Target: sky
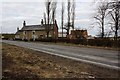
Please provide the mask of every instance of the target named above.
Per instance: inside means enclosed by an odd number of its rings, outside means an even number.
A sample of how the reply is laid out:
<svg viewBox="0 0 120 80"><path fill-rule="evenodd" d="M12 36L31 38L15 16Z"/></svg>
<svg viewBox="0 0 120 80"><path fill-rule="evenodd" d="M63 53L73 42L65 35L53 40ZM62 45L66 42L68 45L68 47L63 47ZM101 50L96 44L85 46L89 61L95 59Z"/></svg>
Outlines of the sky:
<svg viewBox="0 0 120 80"><path fill-rule="evenodd" d="M41 19L43 19L43 14L46 10L45 6L45 2L42 0L18 0L20 1L16 0L4 0L4 2L3 0L1 4L0 2L0 14L3 14L1 15L0 16L0 21L2 25L0 25L1 26L1 30L0 31L3 33L15 33L17 31L17 27L22 28L23 21L25 20L27 25L32 25L30 24L34 25L41 24ZM98 34L99 30L98 28L94 27L93 26L94 20L93 16L95 15L96 11L96 7L97 3L96 5L97 0L74 0L76 1L76 5L75 14L76 14L75 21L75 29L87 29L89 35L93 35L94 36ZM56 18L58 24L59 30L60 32L61 30L61 1L57 1ZM64 22L65 24L67 20L67 12L65 12L64 18L65 19ZM65 11L67 11L67 4L65 4ZM65 3L68 0L64 0Z"/></svg>

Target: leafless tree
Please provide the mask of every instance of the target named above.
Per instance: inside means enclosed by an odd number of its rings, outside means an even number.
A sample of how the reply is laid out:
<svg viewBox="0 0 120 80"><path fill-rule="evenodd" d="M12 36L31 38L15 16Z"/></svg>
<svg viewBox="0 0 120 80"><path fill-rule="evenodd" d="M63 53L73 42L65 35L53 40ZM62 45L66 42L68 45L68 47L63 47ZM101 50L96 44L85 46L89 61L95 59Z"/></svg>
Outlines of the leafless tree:
<svg viewBox="0 0 120 80"><path fill-rule="evenodd" d="M107 16L107 12L106 14L108 7L108 3L104 2L101 2L98 7L97 14L94 18L98 21L97 22L99 25L102 31L101 34L102 39L104 36L104 31L105 17Z"/></svg>
<svg viewBox="0 0 120 80"><path fill-rule="evenodd" d="M46 30L47 34L47 39L49 37L50 27L50 23L53 23L54 25L56 12L57 2L56 1L48 0L44 3L47 3L45 4L46 6L46 14L43 14L45 15L44 19L46 20L44 21L47 21ZM47 13L47 20L46 19L46 15Z"/></svg>
<svg viewBox="0 0 120 80"><path fill-rule="evenodd" d="M62 8L61 12L62 16L61 14L61 20L62 32L62 39L63 37L63 30L64 18L64 2L62 2Z"/></svg>
<svg viewBox="0 0 120 80"><path fill-rule="evenodd" d="M46 26L46 13L44 13L44 20Z"/></svg>
<svg viewBox="0 0 120 80"><path fill-rule="evenodd" d="M74 30L74 26L75 16L75 1L74 0L70 1L72 0L68 0L67 10L68 14L67 12L68 19L67 17L67 23L66 23L64 28L62 29L65 29L67 32L67 36L69 36L70 27L72 27Z"/></svg>
<svg viewBox="0 0 120 80"><path fill-rule="evenodd" d="M56 11L57 6L57 2L55 1L53 1L51 6L52 14L51 13L52 17L51 20L54 25L55 23ZM53 33L54 37L55 38L56 38L54 34ZM54 28L54 27L53 26L53 28Z"/></svg>
<svg viewBox="0 0 120 80"><path fill-rule="evenodd" d="M46 8L47 20L47 24L49 24L50 20L50 18L51 6L52 3L51 0L47 0L46 3Z"/></svg>
<svg viewBox="0 0 120 80"><path fill-rule="evenodd" d="M74 31L74 27L75 17L75 1L73 0L72 5L72 12L71 10L72 14L72 27Z"/></svg>
<svg viewBox="0 0 120 80"><path fill-rule="evenodd" d="M56 13L57 3L55 0L53 3L52 1L52 8L51 6L52 14L52 21L54 25Z"/></svg>
<svg viewBox="0 0 120 80"><path fill-rule="evenodd" d="M71 16L70 12L71 4L70 0L68 0L68 7L67 5L68 15L67 13L68 17L67 28L67 35L69 35L70 25L70 14Z"/></svg>
<svg viewBox="0 0 120 80"><path fill-rule="evenodd" d="M50 27L49 22L50 24L50 18L51 6L52 3L51 0L48 0L44 3L46 3L46 9L47 19L47 23L46 27L47 39L49 37Z"/></svg>
<svg viewBox="0 0 120 80"><path fill-rule="evenodd" d="M112 18L112 22L114 23L112 27L111 28L115 33L115 40L117 40L118 35L118 31L120 28L120 1L116 0L114 2L110 2L109 4L109 8L112 9L110 13L110 15Z"/></svg>

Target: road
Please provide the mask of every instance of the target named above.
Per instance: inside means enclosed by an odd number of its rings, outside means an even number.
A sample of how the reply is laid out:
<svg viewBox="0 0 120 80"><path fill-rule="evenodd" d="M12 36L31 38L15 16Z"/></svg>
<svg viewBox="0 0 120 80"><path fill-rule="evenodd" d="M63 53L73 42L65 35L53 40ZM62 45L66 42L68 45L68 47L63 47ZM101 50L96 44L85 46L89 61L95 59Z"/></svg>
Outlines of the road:
<svg viewBox="0 0 120 80"><path fill-rule="evenodd" d="M84 62L97 65L100 66L109 68L114 69L120 70L120 66L117 64L120 64L119 61L120 54L119 56L118 51L108 50L102 49L90 48L80 47L66 46L51 44L36 43L30 42L14 41L3 40L2 42L18 46L27 48L32 49L38 51L44 52L50 54L59 56L75 60Z"/></svg>

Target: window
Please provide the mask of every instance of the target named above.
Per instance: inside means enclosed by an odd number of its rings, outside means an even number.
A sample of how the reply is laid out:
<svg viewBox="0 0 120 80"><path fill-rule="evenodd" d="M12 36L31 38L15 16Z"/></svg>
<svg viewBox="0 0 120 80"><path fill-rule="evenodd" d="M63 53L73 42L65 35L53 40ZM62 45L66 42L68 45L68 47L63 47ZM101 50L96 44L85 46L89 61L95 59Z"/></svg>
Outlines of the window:
<svg viewBox="0 0 120 80"><path fill-rule="evenodd" d="M35 32L32 33L35 34Z"/></svg>
<svg viewBox="0 0 120 80"><path fill-rule="evenodd" d="M34 36L35 32L35 31L33 31L32 33Z"/></svg>
<svg viewBox="0 0 120 80"><path fill-rule="evenodd" d="M24 31L23 34L26 35L26 31Z"/></svg>

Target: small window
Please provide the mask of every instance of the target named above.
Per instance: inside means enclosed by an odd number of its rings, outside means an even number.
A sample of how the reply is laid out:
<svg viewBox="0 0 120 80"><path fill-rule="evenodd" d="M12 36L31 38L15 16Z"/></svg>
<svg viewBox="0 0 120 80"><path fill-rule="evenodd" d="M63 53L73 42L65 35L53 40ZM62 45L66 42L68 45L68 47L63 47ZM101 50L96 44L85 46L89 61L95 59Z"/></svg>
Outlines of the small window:
<svg viewBox="0 0 120 80"><path fill-rule="evenodd" d="M35 32L32 33L35 34Z"/></svg>
<svg viewBox="0 0 120 80"><path fill-rule="evenodd" d="M26 35L26 31L24 31L23 34Z"/></svg>
<svg viewBox="0 0 120 80"><path fill-rule="evenodd" d="M35 34L35 31L31 32L34 34Z"/></svg>

